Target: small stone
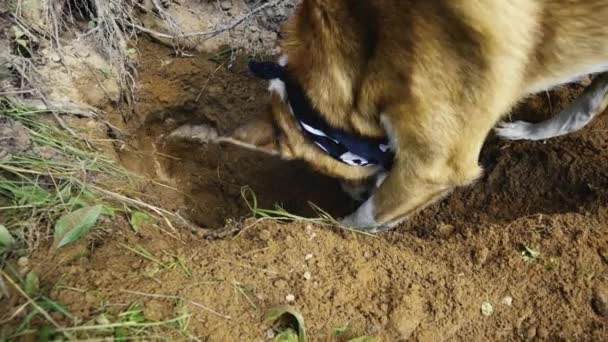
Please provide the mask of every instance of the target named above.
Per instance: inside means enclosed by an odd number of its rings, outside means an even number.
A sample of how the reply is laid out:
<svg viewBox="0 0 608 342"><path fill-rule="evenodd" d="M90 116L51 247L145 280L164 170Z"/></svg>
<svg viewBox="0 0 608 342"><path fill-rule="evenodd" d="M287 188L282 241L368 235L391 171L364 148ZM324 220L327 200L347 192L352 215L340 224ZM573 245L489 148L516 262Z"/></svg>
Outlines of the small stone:
<svg viewBox="0 0 608 342"><path fill-rule="evenodd" d="M26 257L20 257L17 262L18 266L20 267L24 267L28 266L29 262L29 259Z"/></svg>
<svg viewBox="0 0 608 342"><path fill-rule="evenodd" d="M304 279L306 280L310 280L312 276L311 273L312 272L306 271L303 275Z"/></svg>
<svg viewBox="0 0 608 342"><path fill-rule="evenodd" d="M313 258L313 254L306 254L305 259L307 261L312 259Z"/></svg>
<svg viewBox="0 0 608 342"><path fill-rule="evenodd" d="M452 225L448 224L441 224L437 229L438 232L440 236L444 237L448 237L452 235L455 229L456 228Z"/></svg>
<svg viewBox="0 0 608 342"><path fill-rule="evenodd" d="M592 306L597 315L603 317L608 318L608 287L604 286L597 286L593 291Z"/></svg>
<svg viewBox="0 0 608 342"><path fill-rule="evenodd" d="M291 294L288 294L286 297L286 301L290 303L294 302L296 298L295 299L295 295Z"/></svg>
<svg viewBox="0 0 608 342"><path fill-rule="evenodd" d="M305 228L305 232L306 234L309 238L309 240L313 240L317 235L313 230L312 225L308 224Z"/></svg>
<svg viewBox="0 0 608 342"><path fill-rule="evenodd" d="M537 334L537 329L535 327L531 327L527 329L526 334L526 338L529 340L531 340L535 338Z"/></svg>
<svg viewBox="0 0 608 342"><path fill-rule="evenodd" d="M224 1L220 1L220 6L222 10L227 10L231 9L233 5L232 6L232 1L228 0L222 0Z"/></svg>
<svg viewBox="0 0 608 342"><path fill-rule="evenodd" d="M487 316L488 316L492 315L493 311L493 309L492 305L488 302L484 302L481 306L481 311L482 315Z"/></svg>
<svg viewBox="0 0 608 342"><path fill-rule="evenodd" d="M505 296L502 300L501 302L503 305L510 306L512 305L513 299L511 296Z"/></svg>
<svg viewBox="0 0 608 342"><path fill-rule="evenodd" d="M267 330L266 331L266 335L267 339L272 340L276 335L273 329L269 329Z"/></svg>

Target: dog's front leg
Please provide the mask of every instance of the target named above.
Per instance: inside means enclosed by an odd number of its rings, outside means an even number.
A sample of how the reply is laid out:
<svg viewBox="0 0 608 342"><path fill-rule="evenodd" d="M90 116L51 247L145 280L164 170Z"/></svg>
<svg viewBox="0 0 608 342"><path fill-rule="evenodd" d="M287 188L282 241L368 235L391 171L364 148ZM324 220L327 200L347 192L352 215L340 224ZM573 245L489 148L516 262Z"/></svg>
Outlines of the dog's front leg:
<svg viewBox="0 0 608 342"><path fill-rule="evenodd" d="M386 230L395 226L411 215L429 205L456 187L470 184L481 175L481 169L478 164L478 156L485 137L493 124L493 116L488 116L483 120L478 120L477 125L460 125L468 120L458 122L438 119L435 124L421 122L422 119L433 120L434 116L411 116L393 121L396 125L392 126L385 119L385 125L396 149L396 157L390 172L381 182L376 192L353 213L342 220L341 224L346 227L375 232Z"/></svg>
<svg viewBox="0 0 608 342"><path fill-rule="evenodd" d="M389 175L385 178L376 192L353 213L342 220L341 225L347 227L374 233L389 230L417 211L430 204L440 197L448 193L453 187L448 181L437 182L421 177L410 171L411 167L397 163Z"/></svg>

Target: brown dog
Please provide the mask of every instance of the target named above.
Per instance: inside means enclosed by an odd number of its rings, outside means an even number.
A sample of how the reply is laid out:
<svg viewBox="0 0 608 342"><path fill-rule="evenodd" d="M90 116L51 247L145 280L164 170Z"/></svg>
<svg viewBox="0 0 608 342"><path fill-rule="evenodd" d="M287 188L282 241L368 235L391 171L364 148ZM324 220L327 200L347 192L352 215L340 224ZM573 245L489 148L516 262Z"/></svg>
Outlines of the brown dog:
<svg viewBox="0 0 608 342"><path fill-rule="evenodd" d="M271 109L221 140L275 153L285 158L304 159L320 171L349 181L373 183L378 188L356 211L341 222L347 226L374 231L391 227L443 196L456 187L468 185L480 176L478 157L483 143L492 128L525 96L568 82L589 74L608 70L608 0L328 0L303 0L296 13L285 25L286 37L282 45L286 73L299 84L313 106L330 126L361 137L378 138L388 136L395 155L390 171L374 165L362 166L350 165L329 155L304 134L293 114L283 82L271 81L272 99ZM607 106L608 76L602 73L572 106L549 121L537 124L521 122L506 123L497 129L499 135L512 139L545 139L581 128Z"/></svg>

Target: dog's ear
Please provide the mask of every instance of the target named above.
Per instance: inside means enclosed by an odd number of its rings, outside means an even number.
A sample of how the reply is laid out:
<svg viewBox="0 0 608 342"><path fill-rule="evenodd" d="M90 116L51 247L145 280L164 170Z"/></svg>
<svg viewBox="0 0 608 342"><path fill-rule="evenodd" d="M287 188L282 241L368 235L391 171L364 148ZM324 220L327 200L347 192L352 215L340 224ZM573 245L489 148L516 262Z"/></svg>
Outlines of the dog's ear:
<svg viewBox="0 0 608 342"><path fill-rule="evenodd" d="M285 159L291 159L290 155L286 153L285 149L281 149L281 144L280 137L273 121L271 114L265 114L255 117L250 121L237 128L227 135L219 138L219 142L231 143L239 146L273 155L280 156Z"/></svg>

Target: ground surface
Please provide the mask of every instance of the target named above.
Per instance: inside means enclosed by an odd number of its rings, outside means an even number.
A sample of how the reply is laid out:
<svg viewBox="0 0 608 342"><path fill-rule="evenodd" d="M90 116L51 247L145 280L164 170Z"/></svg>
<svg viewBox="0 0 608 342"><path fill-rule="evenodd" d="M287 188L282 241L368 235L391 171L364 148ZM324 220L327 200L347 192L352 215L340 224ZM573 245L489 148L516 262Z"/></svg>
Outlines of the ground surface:
<svg viewBox="0 0 608 342"><path fill-rule="evenodd" d="M152 297L131 292L185 297L206 307L186 305L194 317L189 323L190 334L214 341L259 341L268 339L269 324L262 321L267 308L286 303L290 294L296 299L291 304L303 313L312 341L330 338L335 328L347 326L346 338L369 334L382 341L497 340L601 340L608 336L606 305L608 282L608 118L605 114L583 131L543 143L503 142L490 137L480 157L486 173L476 185L460 190L392 232L372 237L304 223L281 224L247 219L242 233L218 240L203 239L201 231L180 230L169 235L149 226L135 234L125 222L116 222L116 229L81 255L77 245L53 254L43 248L31 260L32 267L40 271L42 283L59 284L50 294L79 316L92 317L102 309L116 310L131 302L144 303L146 317L157 320L174 314L176 299ZM248 213L240 188L249 184L264 207L279 203L300 214L311 214L307 201L312 201L338 216L353 208L334 181L314 174L301 164L285 164L256 153L168 138L172 131L183 124L210 124L222 130L230 129L264 107L266 85L248 76L243 60L237 59L230 68L202 57L173 58L170 50L142 41L140 45L141 61L136 115L123 120L118 109L111 119L131 136L121 156L124 164L177 189L150 184L147 199L183 214L206 228L222 227L228 218L238 221ZM518 116L537 120L566 105L580 89L569 87L531 100L516 111ZM170 254L183 257L190 273L178 268L163 268L129 251L125 246L141 246L161 260ZM487 317L480 312L483 302L491 303L494 312ZM537 256L521 256L526 247L541 253Z"/></svg>

